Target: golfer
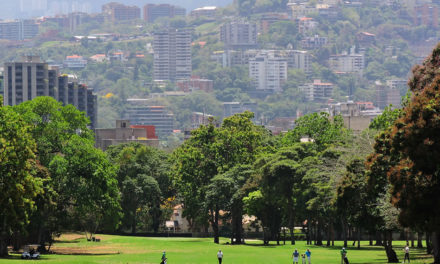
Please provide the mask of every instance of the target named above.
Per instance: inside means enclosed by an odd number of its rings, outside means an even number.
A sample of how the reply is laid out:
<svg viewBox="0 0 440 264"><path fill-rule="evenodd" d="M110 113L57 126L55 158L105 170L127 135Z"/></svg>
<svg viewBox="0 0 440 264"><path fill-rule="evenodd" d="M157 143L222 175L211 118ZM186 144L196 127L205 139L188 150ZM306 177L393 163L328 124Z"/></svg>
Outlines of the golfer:
<svg viewBox="0 0 440 264"><path fill-rule="evenodd" d="M298 264L299 254L298 250L296 248L292 255L293 259L293 263L296 264L294 263Z"/></svg>
<svg viewBox="0 0 440 264"><path fill-rule="evenodd" d="M167 260L166 256L166 252L164 250L161 258L161 264L166 264Z"/></svg>
<svg viewBox="0 0 440 264"><path fill-rule="evenodd" d="M341 264L349 264L349 262L347 256L347 252L345 248L343 247L341 251Z"/></svg>
<svg viewBox="0 0 440 264"><path fill-rule="evenodd" d="M306 257L307 255L308 263L311 264L311 252L308 248L305 253Z"/></svg>
<svg viewBox="0 0 440 264"><path fill-rule="evenodd" d="M410 263L409 252L409 246L407 243L406 245L403 250L404 250L405 254L403 263L405 263L405 262L407 259L409 264Z"/></svg>
<svg viewBox="0 0 440 264"><path fill-rule="evenodd" d="M217 254L217 256L219 264L222 264L223 254L223 253L220 249Z"/></svg>

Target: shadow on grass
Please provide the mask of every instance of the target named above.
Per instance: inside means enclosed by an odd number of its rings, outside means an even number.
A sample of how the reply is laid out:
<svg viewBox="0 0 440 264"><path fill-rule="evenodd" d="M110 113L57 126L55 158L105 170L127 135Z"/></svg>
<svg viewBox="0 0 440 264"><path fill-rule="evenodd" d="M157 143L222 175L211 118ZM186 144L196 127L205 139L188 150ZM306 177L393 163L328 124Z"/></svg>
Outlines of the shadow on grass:
<svg viewBox="0 0 440 264"><path fill-rule="evenodd" d="M81 256L106 256L117 255L121 254L120 252L108 253L92 253L80 252L62 253L62 252L60 253L54 252L53 256L54 255L64 255Z"/></svg>
<svg viewBox="0 0 440 264"><path fill-rule="evenodd" d="M79 243L81 242L80 239L76 239L74 240L55 240L54 244L70 244Z"/></svg>

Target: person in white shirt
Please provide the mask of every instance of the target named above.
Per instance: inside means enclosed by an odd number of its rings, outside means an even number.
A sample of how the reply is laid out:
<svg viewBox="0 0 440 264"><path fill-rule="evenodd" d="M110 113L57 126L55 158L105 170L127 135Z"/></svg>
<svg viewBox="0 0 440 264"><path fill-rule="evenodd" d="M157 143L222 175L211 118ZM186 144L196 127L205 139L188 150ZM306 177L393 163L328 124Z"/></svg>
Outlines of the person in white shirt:
<svg viewBox="0 0 440 264"><path fill-rule="evenodd" d="M223 254L223 253L220 249L217 254L217 256L219 264L222 264Z"/></svg>
<svg viewBox="0 0 440 264"><path fill-rule="evenodd" d="M405 262L407 259L409 264L410 263L409 252L409 245L407 244L404 248L404 250L405 254L403 263L405 263Z"/></svg>

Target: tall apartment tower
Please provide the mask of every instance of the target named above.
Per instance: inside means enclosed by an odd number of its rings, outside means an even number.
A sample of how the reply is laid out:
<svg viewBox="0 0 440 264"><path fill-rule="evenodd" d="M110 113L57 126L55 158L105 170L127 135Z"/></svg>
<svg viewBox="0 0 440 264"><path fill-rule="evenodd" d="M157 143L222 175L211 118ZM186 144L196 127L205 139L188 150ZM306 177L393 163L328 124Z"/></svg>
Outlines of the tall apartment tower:
<svg viewBox="0 0 440 264"><path fill-rule="evenodd" d="M190 78L192 70L191 47L191 39L192 29L176 29L171 28L159 31L154 33L153 50L154 48L154 80L166 80L173 81Z"/></svg>
<svg viewBox="0 0 440 264"><path fill-rule="evenodd" d="M102 12L107 18L109 20L113 22L139 19L140 17L140 8L136 6L127 6L120 3L112 2L102 6Z"/></svg>
<svg viewBox="0 0 440 264"><path fill-rule="evenodd" d="M153 23L156 19L161 17L172 18L176 16L184 16L186 15L186 11L184 8L167 4L146 4L143 9L144 19L146 22Z"/></svg>
<svg viewBox="0 0 440 264"><path fill-rule="evenodd" d="M14 21L4 21L0 22L0 39L15 40L20 40L31 39L37 36L39 32L39 25L33 20L16 20Z"/></svg>
<svg viewBox="0 0 440 264"><path fill-rule="evenodd" d="M49 68L48 64L41 61L39 57L33 56L26 56L19 62L8 62L4 64L4 105L9 105L13 106L32 99L39 96L49 96L63 103L63 105L72 104L79 110L85 112L91 121L91 127L95 129L97 118L97 96L93 93L93 89L89 89L83 84L79 84L77 79L72 76L62 75L60 76L57 68Z"/></svg>
<svg viewBox="0 0 440 264"><path fill-rule="evenodd" d="M274 92L282 92L282 85L286 82L287 78L287 60L284 58L277 57L272 54L274 53L266 52L262 52L254 58L249 60L249 76L252 82L253 87L257 90L264 90Z"/></svg>
<svg viewBox="0 0 440 264"><path fill-rule="evenodd" d="M251 48L257 46L257 36L258 32L256 23L251 23L243 21L235 21L229 22L221 26L220 35L220 40L225 43L228 48Z"/></svg>

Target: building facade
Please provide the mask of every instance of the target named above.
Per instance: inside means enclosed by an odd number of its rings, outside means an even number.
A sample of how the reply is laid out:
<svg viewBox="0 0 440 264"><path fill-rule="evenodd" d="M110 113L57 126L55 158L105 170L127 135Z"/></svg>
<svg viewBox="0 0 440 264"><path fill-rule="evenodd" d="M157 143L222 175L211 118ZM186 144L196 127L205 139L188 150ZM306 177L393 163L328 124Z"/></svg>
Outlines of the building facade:
<svg viewBox="0 0 440 264"><path fill-rule="evenodd" d="M131 124L136 125L148 125L155 126L157 134L161 137L162 136L166 136L172 134L174 129L174 115L164 106L152 106L146 104L145 100L139 99L127 99L128 106L126 112L127 120L130 120Z"/></svg>
<svg viewBox="0 0 440 264"><path fill-rule="evenodd" d="M154 80L166 80L173 81L185 79L190 79L192 70L191 39L192 29L174 29L170 28L163 30L154 32L153 50L154 48Z"/></svg>
<svg viewBox="0 0 440 264"><path fill-rule="evenodd" d="M357 73L361 75L362 75L365 68L365 55L361 53L355 53L354 49L353 47L348 55L348 53L344 53L339 55L334 55L330 56L329 64L331 69L336 72L343 73Z"/></svg>
<svg viewBox="0 0 440 264"><path fill-rule="evenodd" d="M132 20L140 19L140 8L136 6L127 6L120 3L112 2L102 6L102 12L106 17L108 21L114 22Z"/></svg>
<svg viewBox="0 0 440 264"><path fill-rule="evenodd" d="M31 39L37 36L39 32L39 25L33 20L17 20L13 21L0 21L0 39L15 40L20 40Z"/></svg>
<svg viewBox="0 0 440 264"><path fill-rule="evenodd" d="M107 129L95 129L96 141L96 147L97 147L105 151L109 146L127 143L139 143L143 145L157 147L159 144L158 138L155 134L155 126L132 126L129 120L116 120L116 127Z"/></svg>
<svg viewBox="0 0 440 264"><path fill-rule="evenodd" d="M333 90L333 84L331 83L324 83L320 81L322 80L314 80L314 82L313 83L309 83L301 86L300 89L304 94L307 101L323 102L331 98Z"/></svg>
<svg viewBox="0 0 440 264"><path fill-rule="evenodd" d="M232 21L234 22L229 22L222 25L220 31L220 40L225 43L228 48L251 48L257 46L257 37L258 33L257 28L257 24L249 22L241 21Z"/></svg>
<svg viewBox="0 0 440 264"><path fill-rule="evenodd" d="M191 10L190 16L197 19L200 18L214 19L215 21L217 11L217 7L215 6L207 6L203 7L197 8L192 11Z"/></svg>
<svg viewBox="0 0 440 264"><path fill-rule="evenodd" d="M192 79L181 80L177 81L177 86L179 90L187 93L197 91L203 91L208 93L213 91L213 82L212 80L196 78L190 78Z"/></svg>
<svg viewBox="0 0 440 264"><path fill-rule="evenodd" d="M89 89L86 85L78 83L77 78L73 76L59 75L58 68L49 68L48 64L41 61L39 57L31 56L25 56L21 62L8 62L4 64L4 105L16 105L26 101L31 100L39 96L49 96L63 103L63 105L72 104L79 110L85 112L91 122L91 128L95 128L97 120L97 96L93 93L93 89Z"/></svg>
<svg viewBox="0 0 440 264"><path fill-rule="evenodd" d="M268 52L262 52L254 58L249 61L249 76L252 82L253 87L257 90L268 90L274 92L282 92L282 86L287 79L287 61L285 58L275 57L272 53Z"/></svg>
<svg viewBox="0 0 440 264"><path fill-rule="evenodd" d="M143 19L147 22L152 23L157 19L163 17L168 18L172 18L178 16L185 16L186 14L186 9L177 6L166 4L146 4L143 8Z"/></svg>

